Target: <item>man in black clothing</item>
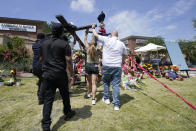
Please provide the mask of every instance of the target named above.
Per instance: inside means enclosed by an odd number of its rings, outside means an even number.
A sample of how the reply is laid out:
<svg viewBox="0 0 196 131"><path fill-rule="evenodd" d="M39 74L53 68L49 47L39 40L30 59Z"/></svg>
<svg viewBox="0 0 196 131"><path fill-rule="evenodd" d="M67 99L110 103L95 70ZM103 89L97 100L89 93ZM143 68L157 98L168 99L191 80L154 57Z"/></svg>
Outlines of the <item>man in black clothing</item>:
<svg viewBox="0 0 196 131"><path fill-rule="evenodd" d="M71 110L70 99L68 85L68 76L66 70L66 69L69 71L70 75L70 79L73 79L73 70L72 66L71 49L67 41L66 41L62 39L63 35L63 26L60 24L54 24L52 27L52 31L53 37L47 40L41 45L40 50L40 61L42 61L42 66L43 76L42 74L43 79L43 83L42 85L45 91L44 94L44 101L43 112L42 127L44 131L49 131L50 129L51 121L50 114L51 116L52 107L56 91L56 88L58 88L60 93L63 100L64 110L63 108L64 116L65 114L64 119L67 120L74 116L76 112Z"/></svg>
<svg viewBox="0 0 196 131"><path fill-rule="evenodd" d="M38 77L38 88L37 93L39 104L43 104L43 90L41 89L42 77L42 66L39 60L39 51L40 47L43 42L45 38L45 34L41 33L40 32L37 36L37 40L36 41L33 45L32 48L34 56L33 59L33 66L32 64L33 70L33 74Z"/></svg>

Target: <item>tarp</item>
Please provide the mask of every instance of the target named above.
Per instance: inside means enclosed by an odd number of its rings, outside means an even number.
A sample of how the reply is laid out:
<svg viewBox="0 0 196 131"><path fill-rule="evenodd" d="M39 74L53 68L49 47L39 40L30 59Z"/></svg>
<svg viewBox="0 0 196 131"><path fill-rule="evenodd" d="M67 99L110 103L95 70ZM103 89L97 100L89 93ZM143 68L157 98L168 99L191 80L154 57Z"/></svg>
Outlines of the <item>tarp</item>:
<svg viewBox="0 0 196 131"><path fill-rule="evenodd" d="M185 61L184 57L182 53L178 43L166 42L165 43L166 47L168 52L173 65L175 65L179 66L179 70L189 70L186 62Z"/></svg>
<svg viewBox="0 0 196 131"><path fill-rule="evenodd" d="M158 45L151 43L149 43L149 44L140 48L135 50L135 52L144 52L153 51L157 51L163 49L167 49L163 46Z"/></svg>

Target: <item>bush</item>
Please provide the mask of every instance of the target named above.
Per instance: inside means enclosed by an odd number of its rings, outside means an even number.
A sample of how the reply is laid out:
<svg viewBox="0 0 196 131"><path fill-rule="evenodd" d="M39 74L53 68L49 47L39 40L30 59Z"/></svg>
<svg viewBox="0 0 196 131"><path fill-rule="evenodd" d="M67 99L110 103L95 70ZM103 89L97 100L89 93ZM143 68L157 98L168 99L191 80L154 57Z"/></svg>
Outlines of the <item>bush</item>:
<svg viewBox="0 0 196 131"><path fill-rule="evenodd" d="M31 59L29 54L27 53L29 52L26 48L24 43L24 39L20 38L16 36L14 36L7 44L1 45L0 46L0 61L3 61L0 64L0 69L5 69L9 70L14 68L18 71L30 71L32 62L32 59Z"/></svg>

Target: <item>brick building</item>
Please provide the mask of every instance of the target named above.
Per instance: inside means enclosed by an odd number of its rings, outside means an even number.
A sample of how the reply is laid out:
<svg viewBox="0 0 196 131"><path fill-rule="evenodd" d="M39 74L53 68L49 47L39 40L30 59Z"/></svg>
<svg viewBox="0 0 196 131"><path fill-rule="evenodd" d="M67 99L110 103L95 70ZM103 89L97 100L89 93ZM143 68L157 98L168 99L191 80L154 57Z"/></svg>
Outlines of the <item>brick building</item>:
<svg viewBox="0 0 196 131"><path fill-rule="evenodd" d="M38 33L42 32L43 24L44 26L45 21L36 20L32 20L22 19L14 18L0 17L0 44L5 44L9 41L9 37L16 36L17 36L24 39L25 40L25 44L27 48L31 51L32 45L35 41Z"/></svg>
<svg viewBox="0 0 196 131"><path fill-rule="evenodd" d="M142 46L144 46L144 44L149 38L153 38L153 37L139 36L127 36L129 37L122 38L121 41L125 43L126 47L129 48L129 49L134 56L135 54L134 50L139 47Z"/></svg>

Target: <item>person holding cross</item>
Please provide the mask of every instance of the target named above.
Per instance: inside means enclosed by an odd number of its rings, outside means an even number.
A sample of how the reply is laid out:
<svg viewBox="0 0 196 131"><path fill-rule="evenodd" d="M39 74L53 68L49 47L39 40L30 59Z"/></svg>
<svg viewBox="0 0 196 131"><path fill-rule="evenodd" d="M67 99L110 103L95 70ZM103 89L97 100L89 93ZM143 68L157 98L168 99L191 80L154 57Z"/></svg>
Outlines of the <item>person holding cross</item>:
<svg viewBox="0 0 196 131"><path fill-rule="evenodd" d="M98 40L99 41L103 43L102 66L102 74L103 74L102 78L104 85L104 95L102 99L104 103L109 104L110 104L110 96L109 91L110 83L112 83L113 91L113 98L114 110L119 110L120 104L120 87L122 70L121 66L125 59L127 54L127 51L125 46L124 43L119 40L118 39L118 32L116 31L112 31L111 36L111 37L104 36L98 35L98 34L95 29L96 25L97 24L93 24L92 27L93 34Z"/></svg>
<svg viewBox="0 0 196 131"><path fill-rule="evenodd" d="M92 89L92 104L95 105L96 101L95 97L96 95L96 87L97 89L96 83L99 72L98 68L99 62L99 56L96 48L97 44L96 40L91 40L91 43L88 43L87 38L89 29L86 29L84 40L85 45L87 53L87 61L86 65L87 81L87 97L90 98L90 93Z"/></svg>
<svg viewBox="0 0 196 131"><path fill-rule="evenodd" d="M71 109L69 92L68 83L68 78L67 71L68 71L70 75L70 79L73 79L73 71L71 53L71 49L67 40L66 42L63 38L64 29L62 25L58 23L56 23L52 25L52 38L48 39L49 40L44 41L40 48L39 54L40 58L40 60L42 63L42 69L43 73L42 78L43 76L43 83L40 85L45 89L44 96L43 116L42 123L42 127L44 131L50 131L51 119L50 117L55 96L56 90L58 87L61 96L63 100L63 106L64 120L68 120L73 117L76 113L76 112Z"/></svg>

